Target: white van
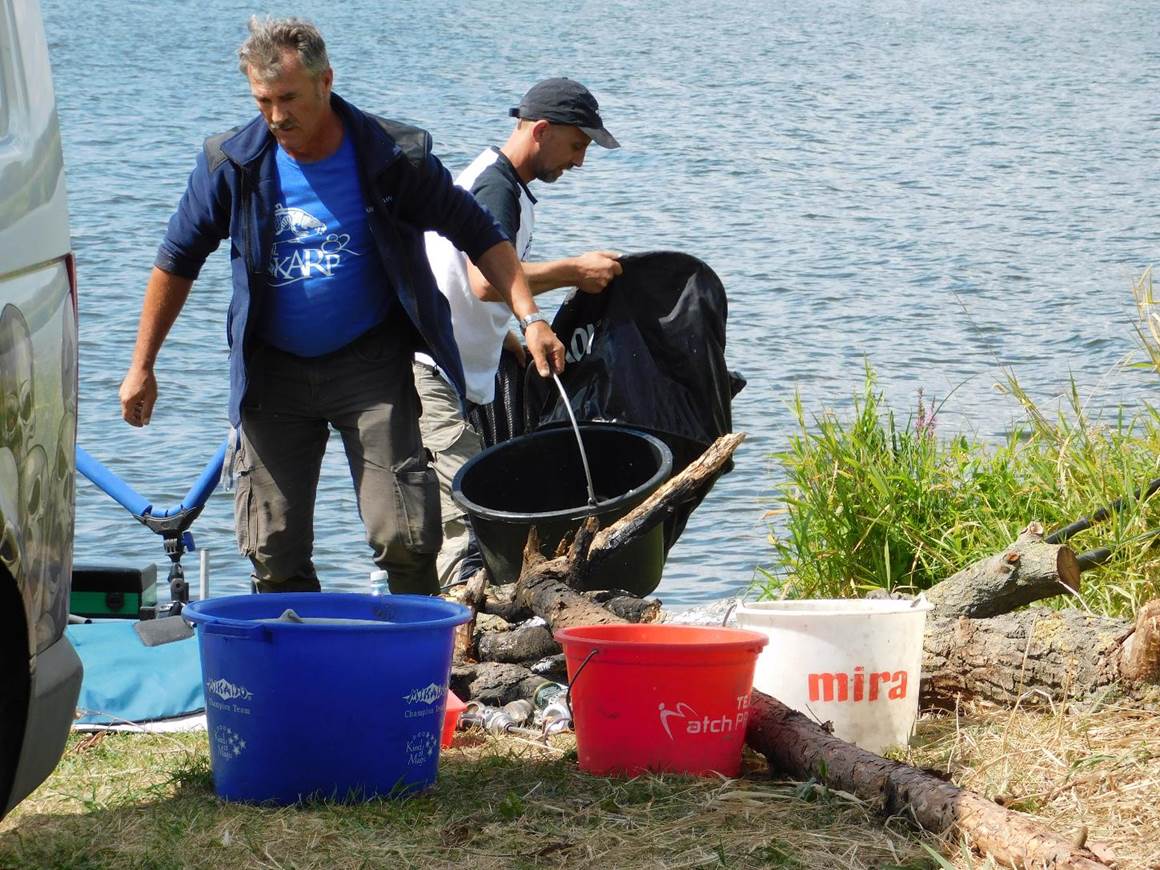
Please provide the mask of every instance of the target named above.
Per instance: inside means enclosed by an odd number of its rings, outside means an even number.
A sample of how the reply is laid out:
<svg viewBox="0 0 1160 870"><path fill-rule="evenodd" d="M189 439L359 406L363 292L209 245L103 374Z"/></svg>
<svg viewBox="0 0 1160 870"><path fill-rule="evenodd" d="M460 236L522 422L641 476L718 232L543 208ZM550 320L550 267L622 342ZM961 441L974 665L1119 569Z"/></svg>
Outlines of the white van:
<svg viewBox="0 0 1160 870"><path fill-rule="evenodd" d="M61 143L46 40L37 0L0 0L0 817L38 786L58 764L73 719L81 680L81 662L66 638L73 542L77 389L76 281L70 243Z"/></svg>

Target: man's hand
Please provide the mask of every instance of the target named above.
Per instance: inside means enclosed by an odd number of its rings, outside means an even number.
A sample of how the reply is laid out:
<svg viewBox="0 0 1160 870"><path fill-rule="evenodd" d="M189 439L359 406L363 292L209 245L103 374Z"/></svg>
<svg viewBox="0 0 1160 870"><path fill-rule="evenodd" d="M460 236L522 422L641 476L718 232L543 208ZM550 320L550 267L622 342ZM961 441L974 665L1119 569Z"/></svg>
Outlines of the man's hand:
<svg viewBox="0 0 1160 870"><path fill-rule="evenodd" d="M595 251L585 253L573 259L579 275L576 286L583 292L594 294L602 292L611 280L622 273L623 269L618 260L620 254L610 251Z"/></svg>
<svg viewBox="0 0 1160 870"><path fill-rule="evenodd" d="M138 427L148 425L157 396L157 386L153 368L155 359L172 325L182 308L192 288L193 280L168 273L154 266L147 285L131 364L119 391L123 419L131 425Z"/></svg>
<svg viewBox="0 0 1160 870"><path fill-rule="evenodd" d="M554 373L558 374L564 370L565 354L564 347L547 322L538 321L531 324L527 329L524 337L537 369L541 377L548 378Z"/></svg>
<svg viewBox="0 0 1160 870"><path fill-rule="evenodd" d="M141 427L149 424L152 412L157 396L157 383L152 369L131 367L121 385L119 392L123 419L131 425Z"/></svg>

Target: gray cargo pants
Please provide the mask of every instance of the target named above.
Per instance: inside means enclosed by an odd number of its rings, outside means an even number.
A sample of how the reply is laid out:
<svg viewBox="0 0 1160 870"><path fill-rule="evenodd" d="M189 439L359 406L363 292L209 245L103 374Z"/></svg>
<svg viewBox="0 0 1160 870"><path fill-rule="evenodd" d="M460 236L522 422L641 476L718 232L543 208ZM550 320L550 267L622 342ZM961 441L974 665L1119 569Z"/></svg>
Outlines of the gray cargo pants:
<svg viewBox="0 0 1160 870"><path fill-rule="evenodd" d="M434 469L439 483L443 544L437 559L437 569L440 582L445 585L459 579L461 565L470 550L470 530L465 511L457 505L451 497L452 481L464 464L483 449L482 439L464 419L455 390L429 365L416 361L413 369L416 387L422 403L422 415L419 422L424 444L434 457Z"/></svg>
<svg viewBox="0 0 1160 870"><path fill-rule="evenodd" d="M375 564L388 571L391 592L437 594L436 556L441 544L438 483L422 444L418 425L419 407L411 370L411 354L387 325L376 327L344 348L321 357L301 358L270 347L259 348L251 361L249 385L242 408L241 441L235 467L237 478L235 513L239 550L250 559L258 591L318 591L321 587L312 561L316 489L331 425L341 434L354 485L357 502Z"/></svg>

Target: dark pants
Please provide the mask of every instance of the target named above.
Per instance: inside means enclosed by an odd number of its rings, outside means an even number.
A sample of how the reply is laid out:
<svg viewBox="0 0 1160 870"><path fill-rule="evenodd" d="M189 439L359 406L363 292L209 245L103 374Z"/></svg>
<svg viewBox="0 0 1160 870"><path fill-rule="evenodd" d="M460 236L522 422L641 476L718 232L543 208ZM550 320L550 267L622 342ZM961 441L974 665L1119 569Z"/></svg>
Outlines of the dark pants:
<svg viewBox="0 0 1160 870"><path fill-rule="evenodd" d="M390 328L381 325L338 351L321 357L301 358L267 346L256 351L249 367L250 381L243 407L235 509L239 548L252 561L254 581L259 591L318 591L321 587L312 561L314 508L320 469L331 426L341 434L360 511L375 564L388 571L390 591L435 594L439 591L435 565L441 542L438 483L422 445L418 425L420 411L411 370L411 356Z"/></svg>

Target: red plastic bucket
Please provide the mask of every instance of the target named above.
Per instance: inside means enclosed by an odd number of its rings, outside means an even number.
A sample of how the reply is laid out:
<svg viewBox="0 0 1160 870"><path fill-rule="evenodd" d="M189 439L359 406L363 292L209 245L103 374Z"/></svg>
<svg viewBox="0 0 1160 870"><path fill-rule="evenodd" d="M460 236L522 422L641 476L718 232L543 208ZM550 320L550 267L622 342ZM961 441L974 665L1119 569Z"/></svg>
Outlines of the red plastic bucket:
<svg viewBox="0 0 1160 870"><path fill-rule="evenodd" d="M449 748L452 744L459 719L467 706L454 692L449 689L446 696L446 703L441 738L441 748Z"/></svg>
<svg viewBox="0 0 1160 870"><path fill-rule="evenodd" d="M566 657L580 768L595 774L659 771L700 775L715 773L735 777L740 768L756 660L769 638L757 632L736 629L670 625L619 624L561 629L554 634Z"/></svg>

